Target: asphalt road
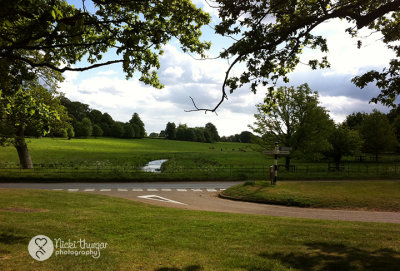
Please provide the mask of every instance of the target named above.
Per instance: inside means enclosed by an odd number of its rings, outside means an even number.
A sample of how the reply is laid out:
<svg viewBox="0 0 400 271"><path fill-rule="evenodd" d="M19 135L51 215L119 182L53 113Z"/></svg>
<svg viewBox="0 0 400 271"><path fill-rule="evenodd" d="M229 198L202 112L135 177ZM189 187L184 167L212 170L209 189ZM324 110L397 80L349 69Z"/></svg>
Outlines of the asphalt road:
<svg viewBox="0 0 400 271"><path fill-rule="evenodd" d="M0 188L10 188L43 189L83 193L93 193L122 198L159 206L192 210L253 214L286 217L350 221L370 222L393 223L400 223L400 212L381 212L350 210L338 210L307 208L291 207L272 205L252 203L228 200L219 198L218 193L231 186L241 182L181 182L155 183L150 183L1 183Z"/></svg>

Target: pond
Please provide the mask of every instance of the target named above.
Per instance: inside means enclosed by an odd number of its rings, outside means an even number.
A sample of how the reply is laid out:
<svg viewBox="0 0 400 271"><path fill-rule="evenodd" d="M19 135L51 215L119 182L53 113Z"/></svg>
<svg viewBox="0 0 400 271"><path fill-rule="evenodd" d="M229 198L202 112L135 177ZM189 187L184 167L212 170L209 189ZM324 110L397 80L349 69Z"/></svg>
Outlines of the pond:
<svg viewBox="0 0 400 271"><path fill-rule="evenodd" d="M161 170L161 166L165 161L166 163L167 159L160 159L162 160L157 160L151 161L141 169L146 172L151 172L155 173L156 172L160 172Z"/></svg>

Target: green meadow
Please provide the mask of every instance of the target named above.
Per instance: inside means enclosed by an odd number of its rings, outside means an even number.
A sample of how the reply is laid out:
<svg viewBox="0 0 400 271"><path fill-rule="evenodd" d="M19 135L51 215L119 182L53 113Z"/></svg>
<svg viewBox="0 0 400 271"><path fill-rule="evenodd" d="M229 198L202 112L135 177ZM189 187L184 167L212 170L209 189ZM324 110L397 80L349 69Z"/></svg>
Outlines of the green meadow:
<svg viewBox="0 0 400 271"><path fill-rule="evenodd" d="M0 270L151 270L155 271L246 270L262 271L273 270L333 270L395 270L400 264L400 225L393 224L332 221L288 218L181 210L170 208L158 207L107 196L53 191L0 189ZM60 238L65 241L84 239L88 242L107 243L107 248L101 250L101 256L97 259L83 255L52 255L48 260L41 262L32 259L27 250L30 239L39 234L47 236L53 240Z"/></svg>
<svg viewBox="0 0 400 271"><path fill-rule="evenodd" d="M264 155L260 146L253 144L219 142L215 143L204 143L157 139L126 139L104 138L76 139L44 138L39 139L30 138L28 144L34 165L34 170L20 170L16 150L11 146L0 148L0 180L66 180L70 181L93 180L161 181L166 180L264 180L269 178L269 167L274 164L272 155ZM279 178L284 180L319 179L398 179L400 175L400 157L393 155L384 155L379 162L368 161L356 162L353 157L347 157L342 168L338 171L326 161L307 161L292 159L293 171L285 171L284 167L280 167ZM159 173L152 173L144 172L140 169L152 160L167 159ZM282 156L279 160L280 165L285 164Z"/></svg>

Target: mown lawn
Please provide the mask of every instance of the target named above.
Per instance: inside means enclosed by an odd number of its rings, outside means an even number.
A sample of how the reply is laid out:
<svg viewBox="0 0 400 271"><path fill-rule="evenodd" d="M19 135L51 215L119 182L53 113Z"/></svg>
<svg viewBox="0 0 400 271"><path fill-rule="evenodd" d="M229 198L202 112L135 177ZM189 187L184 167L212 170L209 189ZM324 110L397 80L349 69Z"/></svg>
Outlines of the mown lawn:
<svg viewBox="0 0 400 271"><path fill-rule="evenodd" d="M117 198L79 193L57 192L33 190L17 190L1 189L0 194L0 270L155 270L160 271L201 270L395 270L400 264L400 224L391 224L329 221L220 213L189 211L151 206ZM53 256L42 262L35 261L28 253L27 246L31 238L42 233L52 239L74 240L83 239L89 242L108 242L108 247L101 251L101 256L98 260L88 256Z"/></svg>
<svg viewBox="0 0 400 271"><path fill-rule="evenodd" d="M388 211L400 211L400 181L323 181L286 182L280 181L274 186L262 181L254 182L249 181L243 184L232 187L223 192L222 195L239 200L282 205L307 207L326 208L349 209L358 209Z"/></svg>
<svg viewBox="0 0 400 271"><path fill-rule="evenodd" d="M64 164L71 163L78 164L83 163L104 162L115 165L126 164L139 165L143 165L152 160L163 159L171 159L178 160L180 165L193 165L197 161L210 161L219 165L263 165L266 160L266 156L262 155L261 150L257 145L238 143L205 143L191 142L157 139L124 139L106 138L74 139L70 140L58 138L42 138L40 139L30 138L28 145L34 164ZM17 153L14 147L10 146L1 148L0 157L0 163L10 162L19 165Z"/></svg>

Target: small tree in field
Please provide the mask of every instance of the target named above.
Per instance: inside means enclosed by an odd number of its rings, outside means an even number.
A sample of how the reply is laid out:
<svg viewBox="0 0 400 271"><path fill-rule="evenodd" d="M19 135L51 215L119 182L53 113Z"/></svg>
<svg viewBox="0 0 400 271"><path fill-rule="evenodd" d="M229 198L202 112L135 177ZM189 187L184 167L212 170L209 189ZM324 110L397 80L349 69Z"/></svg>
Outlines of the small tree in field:
<svg viewBox="0 0 400 271"><path fill-rule="evenodd" d="M393 127L390 124L388 119L386 115L374 109L373 113L369 114L365 119L360 129L360 134L364 142L362 147L364 152L374 154L377 161L380 154L387 151L394 151L398 144Z"/></svg>
<svg viewBox="0 0 400 271"><path fill-rule="evenodd" d="M346 125L337 125L329 137L329 142L331 143L332 147L327 153L328 156L333 158L336 165L336 169L339 170L340 163L343 156L349 155L353 155L359 152L361 148L362 141L357 130L353 130L349 129Z"/></svg>

